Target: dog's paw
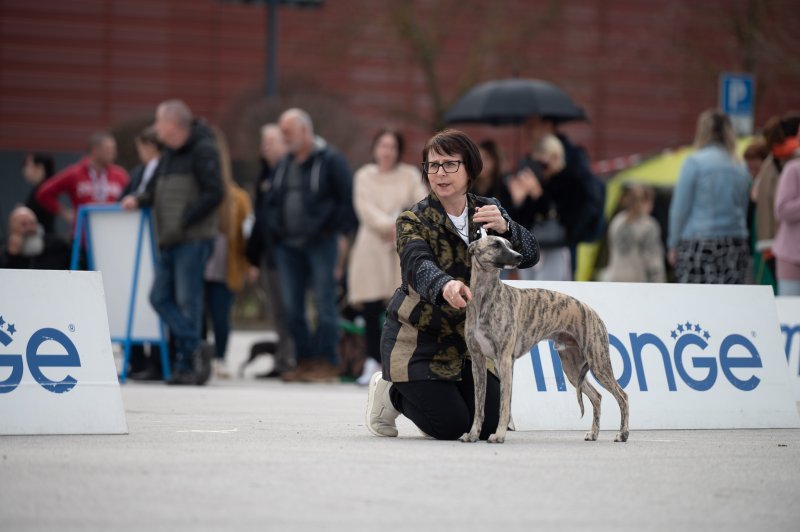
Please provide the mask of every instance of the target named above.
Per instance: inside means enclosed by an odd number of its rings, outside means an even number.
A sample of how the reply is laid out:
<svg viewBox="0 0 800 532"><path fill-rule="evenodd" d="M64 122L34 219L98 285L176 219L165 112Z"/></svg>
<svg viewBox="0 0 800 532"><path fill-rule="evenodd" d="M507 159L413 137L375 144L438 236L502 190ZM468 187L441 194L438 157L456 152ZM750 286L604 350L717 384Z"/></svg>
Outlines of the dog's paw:
<svg viewBox="0 0 800 532"><path fill-rule="evenodd" d="M469 443L478 441L478 436L477 434L473 434L470 432L466 433L464 433L459 439L460 441Z"/></svg>
<svg viewBox="0 0 800 532"><path fill-rule="evenodd" d="M617 434L614 440L616 442L626 442L628 439L628 435L629 435L628 431L624 431L626 432L621 432Z"/></svg>
<svg viewBox="0 0 800 532"><path fill-rule="evenodd" d="M584 440L587 441L596 441L598 437L598 434L594 432L590 431L585 434Z"/></svg>
<svg viewBox="0 0 800 532"><path fill-rule="evenodd" d="M495 433L495 434L490 435L488 439L488 443L504 443L505 435L501 436Z"/></svg>

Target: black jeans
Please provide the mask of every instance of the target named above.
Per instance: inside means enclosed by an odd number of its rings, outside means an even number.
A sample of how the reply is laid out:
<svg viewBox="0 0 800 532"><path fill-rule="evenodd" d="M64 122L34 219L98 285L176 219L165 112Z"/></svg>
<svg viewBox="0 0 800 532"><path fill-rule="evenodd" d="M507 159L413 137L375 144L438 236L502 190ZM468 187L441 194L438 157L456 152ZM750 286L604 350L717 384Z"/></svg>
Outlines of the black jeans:
<svg viewBox="0 0 800 532"><path fill-rule="evenodd" d="M439 381L431 380L393 383L390 393L391 402L396 409L416 424L417 427L428 435L439 440L456 440L470 429L475 411L474 394L474 384L470 362L467 361L462 369L462 381ZM499 420L500 396L500 383L497 377L487 372L487 388L485 406L485 417L480 436L480 440L485 440L496 431Z"/></svg>
<svg viewBox="0 0 800 532"><path fill-rule="evenodd" d="M365 321L365 332L366 356L371 357L379 363L381 362L380 345L382 329L381 316L386 307L386 302L382 300L363 302L363 308L362 315Z"/></svg>

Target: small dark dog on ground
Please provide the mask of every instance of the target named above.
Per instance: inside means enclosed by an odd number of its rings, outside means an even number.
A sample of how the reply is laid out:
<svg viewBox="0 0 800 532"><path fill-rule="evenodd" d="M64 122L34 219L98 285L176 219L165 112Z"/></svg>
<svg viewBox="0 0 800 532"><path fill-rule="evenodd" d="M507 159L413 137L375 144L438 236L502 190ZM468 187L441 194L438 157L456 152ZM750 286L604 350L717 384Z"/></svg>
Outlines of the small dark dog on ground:
<svg viewBox="0 0 800 532"><path fill-rule="evenodd" d="M251 347L248 358L241 364L238 370L238 377L243 379L245 370L249 364L261 355L270 355L274 356L278 349L278 341L267 340L269 341L261 341L254 343ZM257 376L259 378L279 378L281 373L277 369L273 368L271 371Z"/></svg>

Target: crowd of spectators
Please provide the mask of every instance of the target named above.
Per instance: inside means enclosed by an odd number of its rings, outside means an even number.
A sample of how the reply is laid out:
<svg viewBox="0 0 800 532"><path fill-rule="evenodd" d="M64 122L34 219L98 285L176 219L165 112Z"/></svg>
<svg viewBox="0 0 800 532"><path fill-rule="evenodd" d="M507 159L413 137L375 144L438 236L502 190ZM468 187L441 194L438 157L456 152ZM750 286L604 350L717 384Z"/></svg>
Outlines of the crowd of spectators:
<svg viewBox="0 0 800 532"><path fill-rule="evenodd" d="M343 307L363 318L363 350L358 371L348 368L354 381L365 386L380 367L381 336L386 306L402 282L396 225L399 215L430 194L430 174L421 173L415 157L406 157L402 133L385 127L373 135L371 159L354 171L342 153L315 132L313 117L300 108L289 109L261 129L261 169L253 190L247 192L236 181L224 133L196 117L184 102L172 99L157 106L154 122L134 138L141 163L129 173L116 164L116 139L106 131L91 135L85 157L57 173L50 154L29 152L22 162L22 173L31 193L12 210L0 254L1 268L68 269L71 246L55 229L59 216L72 228L81 205L119 202L123 209L152 208L158 249L150 302L168 328L174 365L171 384L200 384L232 374L225 363L234 298L247 284L260 286L267 294L266 307L279 341L253 347L271 352L275 363L269 375L290 382L322 382L342 378L341 349ZM652 188L634 184L626 185L618 211L605 223L603 183L591 172L588 155L546 117L532 117L523 127L529 149L507 169L497 144L489 138L477 145L483 166L469 181L471 193L497 199L505 214L536 237L540 258L534 267L504 274L515 279L568 281L574 278L577 245L605 238L610 262L596 277L602 281L712 283L775 283L777 294L800 295L800 116L791 114L770 119L741 157L737 154L735 133L728 117L713 109L699 114L694 151L683 164L672 195L667 226L661 226L652 215L655 195ZM160 358L152 348L135 350L130 362L150 378L161 378ZM213 343L206 341L206 327L213 332Z"/></svg>

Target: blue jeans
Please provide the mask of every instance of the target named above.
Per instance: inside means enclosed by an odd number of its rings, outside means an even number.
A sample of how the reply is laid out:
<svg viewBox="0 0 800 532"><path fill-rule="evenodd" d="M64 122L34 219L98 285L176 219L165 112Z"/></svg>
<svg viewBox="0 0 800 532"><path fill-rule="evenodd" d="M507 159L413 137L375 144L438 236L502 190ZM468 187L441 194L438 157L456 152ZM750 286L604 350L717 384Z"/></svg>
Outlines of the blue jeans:
<svg viewBox="0 0 800 532"><path fill-rule="evenodd" d="M338 322L338 311L336 302L335 285L333 274L337 257L337 237L334 236L311 242L301 247L296 247L277 242L274 249L274 255L281 283L281 292L287 328L295 344L296 359L298 363L314 359L327 361L337 366ZM306 317L306 293L309 288L312 290L318 318L316 332L312 337Z"/></svg>
<svg viewBox="0 0 800 532"><path fill-rule="evenodd" d="M800 296L800 280L782 279L778 279L778 295L783 296Z"/></svg>
<svg viewBox="0 0 800 532"><path fill-rule="evenodd" d="M211 318L214 335L215 349L215 358L224 360L230 331L230 315L234 299L234 295L228 287L226 283L214 281L205 281L206 299L206 308Z"/></svg>
<svg viewBox="0 0 800 532"><path fill-rule="evenodd" d="M212 240L203 240L184 243L167 248L161 248L156 263L154 282L150 294L150 303L167 325L175 339L176 359L176 371L191 371L193 367L192 354L200 344L203 312L204 268L212 248Z"/></svg>

